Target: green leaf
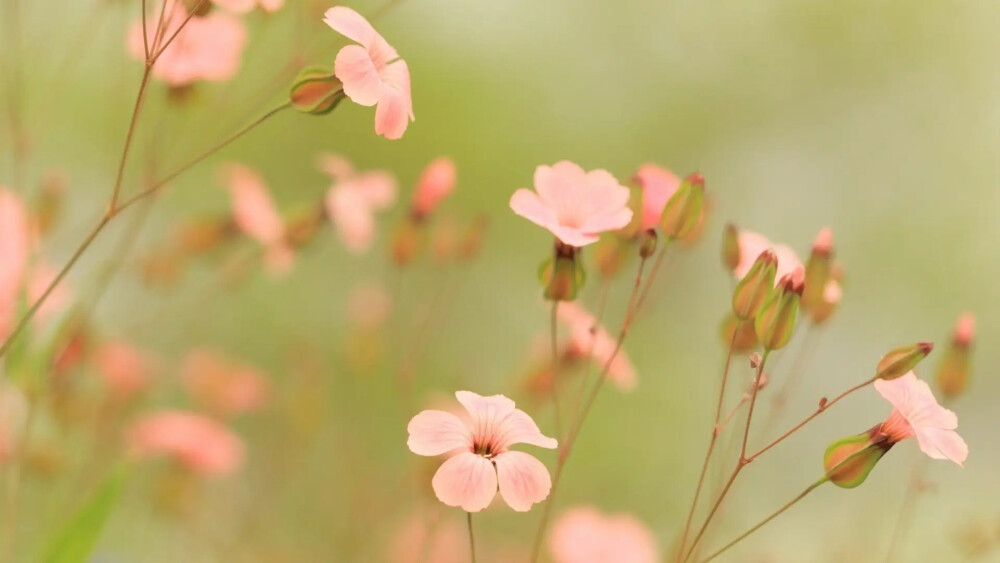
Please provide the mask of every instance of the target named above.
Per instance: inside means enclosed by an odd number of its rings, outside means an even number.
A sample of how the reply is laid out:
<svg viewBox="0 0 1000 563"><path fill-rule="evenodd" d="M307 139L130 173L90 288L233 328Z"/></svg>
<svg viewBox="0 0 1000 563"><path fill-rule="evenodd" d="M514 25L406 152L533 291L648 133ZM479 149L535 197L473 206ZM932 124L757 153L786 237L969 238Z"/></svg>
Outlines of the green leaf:
<svg viewBox="0 0 1000 563"><path fill-rule="evenodd" d="M58 535L50 547L44 559L45 563L84 563L92 551L106 523L118 501L127 479L127 466L121 465L108 476L100 487Z"/></svg>

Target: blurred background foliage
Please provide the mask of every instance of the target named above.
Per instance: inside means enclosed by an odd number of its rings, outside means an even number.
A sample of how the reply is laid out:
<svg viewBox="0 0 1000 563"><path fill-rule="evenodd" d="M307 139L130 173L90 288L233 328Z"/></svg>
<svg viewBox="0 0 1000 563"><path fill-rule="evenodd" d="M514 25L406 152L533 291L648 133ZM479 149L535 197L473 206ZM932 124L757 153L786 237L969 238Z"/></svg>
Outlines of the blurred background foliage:
<svg viewBox="0 0 1000 563"><path fill-rule="evenodd" d="M827 328L783 420L790 424L827 397L869 376L884 350L922 339L944 344L956 314L972 309L981 321L972 392L953 405L972 453L964 471L942 462L929 469L937 488L922 497L903 555L910 561L958 561L958 540L969 526L1000 526L996 405L1000 384L989 367L996 362L996 255L1000 134L999 5L992 2L907 3L884 1L805 2L790 0L675 2L576 0L477 2L402 0L374 23L410 64L416 119L402 140L390 142L372 134L372 110L346 103L325 119L285 113L176 181L152 208L133 256L98 308L95 326L160 353L169 366L192 346L212 346L263 368L277 389L270 410L239 422L250 460L238 477L208 484L198 508L183 518L165 516L155 507L149 473L138 472L100 541L100 561L380 561L399 523L430 490L427 465L407 450L405 426L412 414L458 389L507 393L530 405L520 386L532 362L527 351L548 326L535 271L550 250L550 235L511 214L506 203L515 188L529 186L535 166L567 159L626 178L643 162L656 162L681 174L700 169L716 205L703 243L676 255L625 345L641 376L634 394L605 389L583 431L560 492L560 507L583 502L638 514L668 547L683 522L706 443L722 358L717 326L728 306L729 280L717 258L722 225L728 220L790 244L804 256L818 228L830 225L847 275L843 305ZM349 255L329 231L304 252L288 279L253 273L242 285L219 284L221 261L200 261L169 291L144 286L137 263L184 218L225 214L229 200L217 177L218 163L237 160L261 170L282 210L293 211L317 201L329 183L313 164L320 150L343 154L362 169L385 168L399 176L403 202L423 165L444 154L458 163L459 188L446 205L453 213L487 213L492 223L482 257L473 265L444 267L428 260L400 274L389 264L387 240L405 205L383 218L379 242L367 258ZM46 170L59 169L69 178L68 214L45 248L60 266L104 209L142 67L124 53L124 29L140 13L138 0L20 1L20 51L13 57L23 73L25 126L32 140L21 194L33 193ZM249 16L250 40L239 77L230 83L198 86L184 105L166 103L162 87L152 90L125 190L136 191L145 168L166 172L281 100L293 72L281 73L300 47L311 63L331 64L342 40L316 17L328 5L290 0L277 17ZM822 489L731 554L731 561L880 561L918 450L907 442L894 450L859 490ZM887 416L888 406L871 390L846 401L744 472L710 544L742 530L817 478L828 442L867 429ZM375 370L361 370L347 361L352 344L345 303L352 287L375 280L393 289L394 311ZM44 540L84 489L73 478L27 476L18 551L24 555ZM484 551L526 549L539 516L496 509L476 518ZM391 364L425 330L420 321L444 284L453 288L437 315L412 387L401 387ZM129 221L123 216L68 277L72 286L85 293ZM607 326L617 329L632 275L625 272L612 288ZM10 135L0 136L0 182L13 183ZM78 472L85 454L71 436L56 445L67 452L67 474ZM180 404L169 370L153 404ZM547 433L553 424L545 404L530 410ZM782 378L801 334L772 373ZM370 15L378 2L350 4ZM598 284L590 284L583 299L593 304ZM930 379L934 355L917 371ZM735 372L749 382L750 372L742 361ZM554 453L539 455L552 468Z"/></svg>

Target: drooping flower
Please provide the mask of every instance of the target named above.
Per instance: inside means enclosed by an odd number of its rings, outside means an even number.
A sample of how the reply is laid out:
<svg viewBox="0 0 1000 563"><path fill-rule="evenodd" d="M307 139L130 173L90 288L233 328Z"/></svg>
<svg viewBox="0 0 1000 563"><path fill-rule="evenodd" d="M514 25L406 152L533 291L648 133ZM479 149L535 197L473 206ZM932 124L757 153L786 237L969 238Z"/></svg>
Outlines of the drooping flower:
<svg viewBox="0 0 1000 563"><path fill-rule="evenodd" d="M637 381L635 369L624 350L619 348L616 355L617 340L599 323L595 317L576 302L562 302L557 309L557 314L560 320L569 326L570 332L567 352L575 357L585 359L590 358L599 370L608 365L607 378L622 390L629 391L635 388Z"/></svg>
<svg viewBox="0 0 1000 563"><path fill-rule="evenodd" d="M523 188L516 191L510 199L510 207L517 214L547 229L566 245L580 247L598 241L598 233L621 229L630 223L632 212L627 205L630 194L628 188L621 185L608 171L597 169L586 173L580 166L568 161L562 161L550 166L539 166L534 173L535 192Z"/></svg>
<svg viewBox="0 0 1000 563"><path fill-rule="evenodd" d="M154 358L130 344L122 340L112 340L102 344L96 351L95 358L98 373L115 396L122 398L130 397L146 388L150 382L150 376L156 362Z"/></svg>
<svg viewBox="0 0 1000 563"><path fill-rule="evenodd" d="M620 513L606 515L591 507L583 506L567 510L555 521L549 541L549 549L556 563L602 563L610 561L616 561L624 563L652 563L659 560L657 542L651 531L641 522L630 514Z"/></svg>
<svg viewBox="0 0 1000 563"><path fill-rule="evenodd" d="M212 351L204 349L196 349L188 354L184 361L181 376L187 391L195 402L213 414L225 417L231 417L257 410L266 403L269 393L269 386L266 379L253 367L231 361Z"/></svg>
<svg viewBox="0 0 1000 563"><path fill-rule="evenodd" d="M733 272L736 279L742 279L748 272L759 255L766 250L772 250L778 259L776 281L800 268L805 268L793 249L786 245L772 243L769 239L758 233L746 230L740 228L737 235L739 250L739 261Z"/></svg>
<svg viewBox="0 0 1000 563"><path fill-rule="evenodd" d="M671 171L653 164L643 164L638 169L635 178L642 191L642 219L640 225L641 230L654 229L658 226L666 204L680 186L682 180Z"/></svg>
<svg viewBox="0 0 1000 563"><path fill-rule="evenodd" d="M182 1L167 1L165 30L160 34L162 44L170 38L174 38L157 60L152 70L153 77L175 87L185 86L198 81L227 81L233 78L239 70L242 53L247 41L247 32L242 20L227 12L213 12L206 16L192 16L186 24L187 12ZM145 60L145 46L148 41L152 50L158 21L158 14L146 20L147 37L144 42L142 22L135 22L130 28L127 39L128 52L135 60ZM173 37L182 24L183 29Z"/></svg>
<svg viewBox="0 0 1000 563"><path fill-rule="evenodd" d="M894 407L889 417L881 426L880 433L888 438L892 444L910 437L915 437L921 450L932 459L946 459L962 466L968 455L968 446L955 430L957 426L957 417L954 412L939 405L927 383L921 380L911 371L903 376L889 380L879 379L874 382L875 389Z"/></svg>
<svg viewBox="0 0 1000 563"><path fill-rule="evenodd" d="M432 479L432 487L438 499L446 505L459 507L469 512L478 512L488 507L498 491L506 503L516 511L529 511L532 505L546 499L551 487L551 480L547 469L537 458L525 453L508 449L514 444L524 443L554 450L558 445L555 439L544 436L529 415L515 407L515 403L504 395L483 396L467 391L458 391L455 396L468 412L470 419L464 420L451 413L437 410L425 410L413 417L408 425L409 438L407 444L410 450L419 455L436 456L457 451L442 464Z"/></svg>
<svg viewBox="0 0 1000 563"><path fill-rule="evenodd" d="M442 157L432 161L421 173L412 201L412 212L416 215L422 217L430 214L437 205L454 190L456 179L456 168L454 163L450 158Z"/></svg>
<svg viewBox="0 0 1000 563"><path fill-rule="evenodd" d="M336 55L334 71L336 76L343 84L344 93L354 102L363 106L376 106L375 133L390 139L400 139L410 122L414 120L411 97L410 76L406 62L400 58L396 51L371 25L365 18L350 8L339 6L328 9L323 20L334 30L361 45L346 45Z"/></svg>
<svg viewBox="0 0 1000 563"><path fill-rule="evenodd" d="M224 425L214 419L191 412L165 410L148 415L134 423L128 434L128 441L133 453L139 457L168 456L187 469L203 476L221 476L230 474L239 468L244 459L244 448L241 439Z"/></svg>
<svg viewBox="0 0 1000 563"><path fill-rule="evenodd" d="M257 172L243 165L231 163L223 168L224 185L230 191L233 219L237 226L244 234L260 243L265 252L265 263L272 272L280 274L287 273L291 268L294 258L294 253L287 241L285 224L274 205L263 179Z"/></svg>
<svg viewBox="0 0 1000 563"><path fill-rule="evenodd" d="M396 201L396 180L389 172L379 171L356 172L348 161L337 155L324 154L320 156L319 167L336 181L327 193L325 200L326 211L346 248L354 253L362 253L370 247L376 235L375 213L389 207Z"/></svg>
<svg viewBox="0 0 1000 563"><path fill-rule="evenodd" d="M284 5L284 0L211 0L214 4L224 9L234 13L243 14L248 13L258 6L264 11L273 13L281 9Z"/></svg>

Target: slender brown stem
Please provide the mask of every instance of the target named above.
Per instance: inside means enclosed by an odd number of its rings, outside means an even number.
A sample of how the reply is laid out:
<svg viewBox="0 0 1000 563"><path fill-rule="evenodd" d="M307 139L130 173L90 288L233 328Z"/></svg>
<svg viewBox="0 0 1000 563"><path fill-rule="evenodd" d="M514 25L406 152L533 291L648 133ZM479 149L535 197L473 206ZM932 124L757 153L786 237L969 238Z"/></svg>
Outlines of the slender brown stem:
<svg viewBox="0 0 1000 563"><path fill-rule="evenodd" d="M475 544L472 521L472 513L467 511L467 525L469 538L470 550L471 562L474 563L477 561Z"/></svg>
<svg viewBox="0 0 1000 563"><path fill-rule="evenodd" d="M692 502L689 510L677 555L678 562L682 557L700 495L720 431L720 422L729 372L733 355L736 337L738 333L735 329L728 346L723 370L715 415L708 448L703 463Z"/></svg>
<svg viewBox="0 0 1000 563"><path fill-rule="evenodd" d="M208 0L199 0L198 4L191 8L185 18L174 32L170 36L155 52L151 59L152 63L156 61L176 38L188 23L203 6Z"/></svg>
<svg viewBox="0 0 1000 563"><path fill-rule="evenodd" d="M556 436L562 437L561 424L562 426L562 418L560 408L558 388L558 369L559 365L558 342L558 312L559 300L554 300L552 305L550 322L551 362L550 379L550 395L554 410L555 430Z"/></svg>
<svg viewBox="0 0 1000 563"><path fill-rule="evenodd" d="M610 285L610 279L605 278L602 283L599 293L598 301L594 311L594 323L591 328L591 340L586 359L586 365L583 377L581 379L577 396L574 402L572 417L574 420L578 416L585 396L586 388L593 370L593 355L597 340L596 338L597 332L600 328L607 302L607 298Z"/></svg>
<svg viewBox="0 0 1000 563"><path fill-rule="evenodd" d="M150 47L148 39L147 22L146 23L147 13L147 0L141 0L141 24L143 37L144 57L148 61L150 58Z"/></svg>
<svg viewBox="0 0 1000 563"><path fill-rule="evenodd" d="M138 92L135 101L131 117L125 139L125 143L120 157L115 181L109 206L109 214L113 216L116 212L122 184L125 166L128 158L141 111L143 106L152 71L152 63L148 61L145 65Z"/></svg>
<svg viewBox="0 0 1000 563"><path fill-rule="evenodd" d="M818 325L807 321L805 336L794 357L787 375L784 379L781 386L774 395L771 402L772 406L767 415L761 427L762 432L767 433L774 423L777 422L787 405L788 398L804 373L805 369L817 346L821 332Z"/></svg>

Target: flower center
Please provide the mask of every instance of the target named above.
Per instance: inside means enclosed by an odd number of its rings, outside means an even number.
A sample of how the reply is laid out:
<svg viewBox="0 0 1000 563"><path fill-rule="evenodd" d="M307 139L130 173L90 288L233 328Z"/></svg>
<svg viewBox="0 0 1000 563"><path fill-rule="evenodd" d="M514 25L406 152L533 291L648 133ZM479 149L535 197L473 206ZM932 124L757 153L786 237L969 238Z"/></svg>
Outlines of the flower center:
<svg viewBox="0 0 1000 563"><path fill-rule="evenodd" d="M887 420L881 426L880 433L888 437L891 442L895 443L910 437L914 436L914 430L911 424L902 415L898 410L894 409Z"/></svg>

